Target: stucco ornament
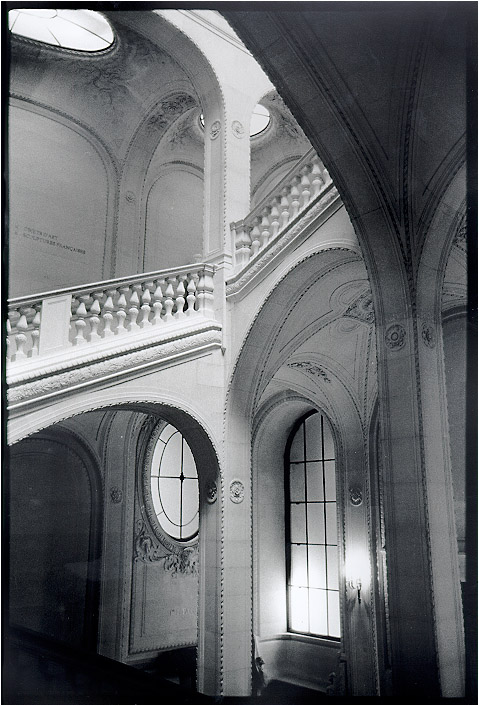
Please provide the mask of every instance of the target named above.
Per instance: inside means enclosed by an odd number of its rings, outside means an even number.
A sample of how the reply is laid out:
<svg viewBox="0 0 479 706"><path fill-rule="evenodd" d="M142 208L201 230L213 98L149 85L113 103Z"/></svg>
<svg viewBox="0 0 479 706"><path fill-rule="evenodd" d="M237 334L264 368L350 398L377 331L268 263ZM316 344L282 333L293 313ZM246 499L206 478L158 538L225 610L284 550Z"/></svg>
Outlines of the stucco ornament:
<svg viewBox="0 0 479 706"><path fill-rule="evenodd" d="M232 123L232 131L235 136L239 139L243 138L245 131L244 127L240 121L234 120Z"/></svg>
<svg viewBox="0 0 479 706"><path fill-rule="evenodd" d="M406 334L404 327L399 324L392 324L387 330L385 336L385 340L386 344L390 349L395 350L399 350L404 346Z"/></svg>
<svg viewBox="0 0 479 706"><path fill-rule="evenodd" d="M233 503L238 504L242 502L244 498L245 491L244 484L239 480L233 480L230 484L230 498Z"/></svg>
<svg viewBox="0 0 479 706"><path fill-rule="evenodd" d="M215 120L212 124L210 128L210 136L211 140L213 140L217 138L220 132L221 126L221 124L219 120Z"/></svg>
<svg viewBox="0 0 479 706"><path fill-rule="evenodd" d="M117 504L121 503L121 502L123 498L123 493L121 489L117 486L113 486L110 490L110 498L112 503Z"/></svg>
<svg viewBox="0 0 479 706"><path fill-rule="evenodd" d="M217 497L217 487L216 482L212 481L206 486L206 497L208 504L212 504L216 501Z"/></svg>
<svg viewBox="0 0 479 706"><path fill-rule="evenodd" d="M133 203L136 201L136 197L133 191L130 190L126 192L125 197L125 198L128 203Z"/></svg>
<svg viewBox="0 0 479 706"><path fill-rule="evenodd" d="M422 338L425 345L431 349L435 347L436 343L436 339L435 328L432 324L427 322L423 322L422 327Z"/></svg>
<svg viewBox="0 0 479 706"><path fill-rule="evenodd" d="M299 361L301 362L296 362L288 363L288 367L292 368L296 368L306 372L316 377L322 378L326 382L330 383L331 381L324 369L319 366L309 362Z"/></svg>
<svg viewBox="0 0 479 706"><path fill-rule="evenodd" d="M360 506L363 501L363 497L362 490L359 486L354 486L349 489L349 493L350 501L353 506Z"/></svg>

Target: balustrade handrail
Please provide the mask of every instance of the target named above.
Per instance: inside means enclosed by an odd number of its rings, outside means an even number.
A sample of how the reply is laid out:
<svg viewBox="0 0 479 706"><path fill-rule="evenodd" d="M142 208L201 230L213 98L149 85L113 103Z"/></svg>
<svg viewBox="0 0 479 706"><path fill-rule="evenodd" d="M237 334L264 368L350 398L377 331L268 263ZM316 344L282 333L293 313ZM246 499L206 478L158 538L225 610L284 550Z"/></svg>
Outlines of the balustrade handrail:
<svg viewBox="0 0 479 706"><path fill-rule="evenodd" d="M203 270L207 273L213 276L216 270L216 266L212 264L199 262L183 266L156 271L143 273L78 285L47 291L25 296L7 299L7 304L9 309L13 309L23 305L34 304L50 297L68 294L76 295L92 291L117 287L123 284L128 285L151 280L164 279L181 275L185 275L195 271Z"/></svg>
<svg viewBox="0 0 479 706"><path fill-rule="evenodd" d="M231 227L235 227L260 216L261 213L270 205L272 200L286 187L290 185L292 180L298 175L304 165L308 164L314 156L318 156L313 147L297 162L293 166L287 173L280 182L276 184L256 206L249 212L245 218L231 224Z"/></svg>

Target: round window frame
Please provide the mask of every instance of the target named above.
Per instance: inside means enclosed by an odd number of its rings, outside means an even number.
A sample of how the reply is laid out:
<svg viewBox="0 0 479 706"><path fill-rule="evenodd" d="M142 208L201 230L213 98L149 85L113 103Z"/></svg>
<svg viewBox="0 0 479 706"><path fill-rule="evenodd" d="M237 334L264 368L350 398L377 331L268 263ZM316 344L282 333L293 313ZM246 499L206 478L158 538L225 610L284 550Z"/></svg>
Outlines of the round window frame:
<svg viewBox="0 0 479 706"><path fill-rule="evenodd" d="M172 552L179 553L187 547L197 546L199 538L199 528L194 536L186 540L177 539L169 534L161 525L155 510L151 488L151 476L152 464L156 447L160 436L163 431L167 426L171 426L177 430L185 440L189 447L187 439L180 429L170 422L165 420L161 420L154 426L147 444L143 466L142 479L143 505L151 527L156 537L161 543L164 546ZM198 515L200 508L199 478L198 480ZM196 469L198 476L198 469Z"/></svg>

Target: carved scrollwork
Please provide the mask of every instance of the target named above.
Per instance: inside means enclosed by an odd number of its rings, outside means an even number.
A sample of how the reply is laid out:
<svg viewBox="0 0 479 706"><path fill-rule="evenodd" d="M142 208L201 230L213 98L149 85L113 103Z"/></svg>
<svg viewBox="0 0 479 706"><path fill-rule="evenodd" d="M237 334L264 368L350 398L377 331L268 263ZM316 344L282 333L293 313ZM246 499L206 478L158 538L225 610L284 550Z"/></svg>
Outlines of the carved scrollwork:
<svg viewBox="0 0 479 706"><path fill-rule="evenodd" d="M363 497L362 490L359 486L354 486L349 489L349 494L351 505L356 506L360 506L363 501Z"/></svg>
<svg viewBox="0 0 479 706"><path fill-rule="evenodd" d="M387 330L385 336L385 340L386 344L390 349L395 350L399 350L404 346L406 334L404 327L399 324L392 324Z"/></svg>
<svg viewBox="0 0 479 706"><path fill-rule="evenodd" d="M245 491L244 484L239 480L233 480L230 484L230 498L233 503L238 504L244 501L244 497Z"/></svg>
<svg viewBox="0 0 479 706"><path fill-rule="evenodd" d="M213 140L217 138L220 132L221 126L221 124L219 120L215 120L212 124L210 128L210 136L211 140Z"/></svg>
<svg viewBox="0 0 479 706"><path fill-rule="evenodd" d="M212 481L206 486L206 497L208 504L212 504L216 501L217 497L217 486L216 482Z"/></svg>
<svg viewBox="0 0 479 706"><path fill-rule="evenodd" d="M436 346L436 335L435 328L433 324L427 322L423 322L422 327L422 333L421 331L423 341L426 346L432 349Z"/></svg>
<svg viewBox="0 0 479 706"><path fill-rule="evenodd" d="M170 573L174 576L178 574L189 575L198 574L198 546L193 547L187 547L183 549L178 553L170 554L164 557L164 570Z"/></svg>
<svg viewBox="0 0 479 706"><path fill-rule="evenodd" d="M110 498L112 503L114 504L118 504L122 502L123 497L123 493L121 489L117 486L113 486L110 490Z"/></svg>
<svg viewBox="0 0 479 706"><path fill-rule="evenodd" d="M245 133L245 129L241 122L237 121L239 120L234 120L232 123L232 131L235 136L239 139L243 138Z"/></svg>
<svg viewBox="0 0 479 706"><path fill-rule="evenodd" d="M322 378L326 382L330 383L331 381L324 369L317 365L310 362L305 361L296 362L288 363L288 367L302 370L313 376Z"/></svg>
<svg viewBox="0 0 479 706"><path fill-rule="evenodd" d="M134 560L149 563L160 561L165 556L159 545L152 538L148 531L144 521L140 519L136 524L136 533L134 545L135 551Z"/></svg>

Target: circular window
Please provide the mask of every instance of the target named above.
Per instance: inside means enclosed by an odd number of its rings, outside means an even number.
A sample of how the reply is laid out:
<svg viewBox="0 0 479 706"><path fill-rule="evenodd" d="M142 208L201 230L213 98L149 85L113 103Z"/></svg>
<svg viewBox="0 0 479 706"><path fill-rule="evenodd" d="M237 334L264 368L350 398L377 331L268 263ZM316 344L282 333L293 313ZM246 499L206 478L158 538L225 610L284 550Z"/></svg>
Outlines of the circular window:
<svg viewBox="0 0 479 706"><path fill-rule="evenodd" d="M197 470L191 450L183 436L176 428L168 424L162 429L155 446L151 462L150 481L151 497L156 517L161 528L169 537L181 542L192 540L198 534L199 522L199 494Z"/></svg>
<svg viewBox="0 0 479 706"><path fill-rule="evenodd" d="M35 9L24 9L10 10L8 14L9 20L9 28L12 33L59 47L84 51L97 51L105 49L113 43L114 37L113 32L107 20L98 12L91 10Z"/></svg>

